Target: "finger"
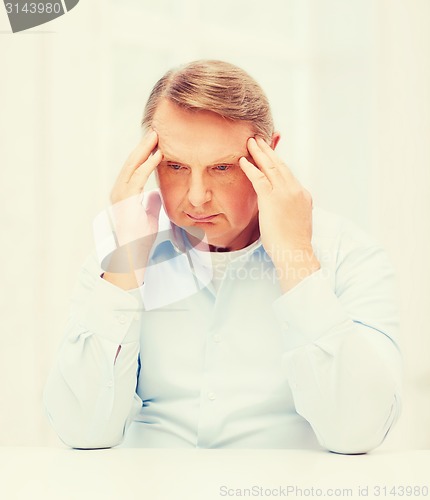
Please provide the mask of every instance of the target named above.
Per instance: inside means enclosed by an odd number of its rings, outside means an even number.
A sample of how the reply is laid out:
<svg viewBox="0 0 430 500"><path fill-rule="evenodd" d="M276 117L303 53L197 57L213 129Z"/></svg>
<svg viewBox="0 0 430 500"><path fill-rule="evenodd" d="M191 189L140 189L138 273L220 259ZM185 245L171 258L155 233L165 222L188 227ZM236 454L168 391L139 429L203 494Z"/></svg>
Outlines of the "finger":
<svg viewBox="0 0 430 500"><path fill-rule="evenodd" d="M260 146L257 142L255 138L252 137L248 139L247 146L250 153L257 166L266 176L269 181L273 184L279 183L282 177L279 171L279 167L276 163L280 160L273 161L267 154Z"/></svg>
<svg viewBox="0 0 430 500"><path fill-rule="evenodd" d="M255 166L244 157L239 158L239 165L244 173L252 184L254 189L258 196L263 196L270 193L272 189L272 185L264 173Z"/></svg>
<svg viewBox="0 0 430 500"><path fill-rule="evenodd" d="M254 138L256 142L262 151L274 162L279 163L280 161L278 156L272 148L261 136L257 135Z"/></svg>
<svg viewBox="0 0 430 500"><path fill-rule="evenodd" d="M116 203L126 199L131 198L137 195L141 195L144 190L146 182L151 174L163 158L162 151L158 150L153 154L141 165L135 170L129 180L125 182L121 180L117 180L111 192L111 202Z"/></svg>
<svg viewBox="0 0 430 500"><path fill-rule="evenodd" d="M291 181L294 177L291 171L286 164L281 161L278 156L268 143L260 136L256 136L255 139L257 144L261 150L272 162L272 168L277 168L280 173L284 176L284 178Z"/></svg>
<svg viewBox="0 0 430 500"><path fill-rule="evenodd" d="M150 155L148 159L136 169L129 180L128 184L134 184L137 189L143 189L149 177L162 160L163 156L160 150L157 150L154 154Z"/></svg>
<svg viewBox="0 0 430 500"><path fill-rule="evenodd" d="M137 146L131 153L127 159L123 167L120 172L118 179L121 182L127 183L130 179L136 169L146 161L156 146L158 142L158 138L157 133L153 130L151 130L143 137Z"/></svg>

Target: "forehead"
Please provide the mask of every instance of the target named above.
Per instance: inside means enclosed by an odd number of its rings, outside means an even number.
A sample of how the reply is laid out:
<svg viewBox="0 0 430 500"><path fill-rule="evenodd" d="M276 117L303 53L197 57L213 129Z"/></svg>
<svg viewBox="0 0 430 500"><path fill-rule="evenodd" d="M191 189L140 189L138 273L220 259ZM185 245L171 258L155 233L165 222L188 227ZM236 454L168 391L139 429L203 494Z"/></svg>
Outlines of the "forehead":
<svg viewBox="0 0 430 500"><path fill-rule="evenodd" d="M254 136L253 126L248 122L243 122L228 120L215 113L208 111L191 111L183 109L164 98L159 104L154 114L152 128L157 132L159 139L158 147L167 159L171 158L179 161L204 163L209 164L214 161L236 160L241 156L247 156L247 138Z"/></svg>

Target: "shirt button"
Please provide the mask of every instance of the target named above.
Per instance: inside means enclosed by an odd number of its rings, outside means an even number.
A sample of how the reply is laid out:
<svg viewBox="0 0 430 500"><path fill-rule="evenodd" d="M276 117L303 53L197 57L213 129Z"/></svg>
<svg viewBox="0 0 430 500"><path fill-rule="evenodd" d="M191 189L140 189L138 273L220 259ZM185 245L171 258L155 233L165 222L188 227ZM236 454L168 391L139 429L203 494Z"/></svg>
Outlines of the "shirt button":
<svg viewBox="0 0 430 500"><path fill-rule="evenodd" d="M289 325L288 322L284 321L283 324L283 328L284 330L288 330L289 329Z"/></svg>
<svg viewBox="0 0 430 500"><path fill-rule="evenodd" d="M213 337L213 341L217 343L221 342L221 336L219 334L215 334Z"/></svg>
<svg viewBox="0 0 430 500"><path fill-rule="evenodd" d="M110 379L107 383L107 387L109 388L113 387L113 381L111 380Z"/></svg>
<svg viewBox="0 0 430 500"><path fill-rule="evenodd" d="M209 392L208 395L208 399L212 401L216 399L216 396L214 392Z"/></svg>
<svg viewBox="0 0 430 500"><path fill-rule="evenodd" d="M118 322L123 325L124 324L127 322L127 319L125 315L124 314L120 314L118 317Z"/></svg>

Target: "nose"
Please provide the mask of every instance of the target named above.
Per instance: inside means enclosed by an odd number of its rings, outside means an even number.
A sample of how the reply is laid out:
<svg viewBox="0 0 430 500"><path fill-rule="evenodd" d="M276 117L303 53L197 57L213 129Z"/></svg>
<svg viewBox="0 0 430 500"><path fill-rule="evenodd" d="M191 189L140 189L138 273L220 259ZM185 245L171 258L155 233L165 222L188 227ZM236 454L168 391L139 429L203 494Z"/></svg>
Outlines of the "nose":
<svg viewBox="0 0 430 500"><path fill-rule="evenodd" d="M211 200L211 190L208 184L207 179L204 179L203 173L197 172L192 172L190 176L189 184L188 189L188 200L194 207L198 207L202 205Z"/></svg>

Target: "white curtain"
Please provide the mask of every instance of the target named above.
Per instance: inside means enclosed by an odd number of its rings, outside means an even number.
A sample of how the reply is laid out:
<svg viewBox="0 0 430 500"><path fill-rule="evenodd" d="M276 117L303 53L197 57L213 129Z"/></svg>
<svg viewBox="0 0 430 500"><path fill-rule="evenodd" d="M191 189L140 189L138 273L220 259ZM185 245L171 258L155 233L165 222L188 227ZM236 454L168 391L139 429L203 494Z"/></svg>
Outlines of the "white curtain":
<svg viewBox="0 0 430 500"><path fill-rule="evenodd" d="M79 267L92 246L91 221L107 201L110 187L125 157L140 137L139 120L151 86L169 67L198 58L226 59L248 70L265 88L273 107L276 124L282 135L279 152L304 184L312 191L316 204L350 217L372 234L387 248L398 274L405 372L403 416L385 447L430 447L430 331L429 238L430 188L430 1L421 0L268 0L262 3L242 0L207 2L195 0L82 0L69 14L22 34L11 34L5 12L0 12L0 159L2 242L2 347L0 357L0 378L2 386L2 410L0 414L0 445L57 444L40 404L43 385L55 355L67 316L68 302Z"/></svg>

